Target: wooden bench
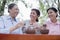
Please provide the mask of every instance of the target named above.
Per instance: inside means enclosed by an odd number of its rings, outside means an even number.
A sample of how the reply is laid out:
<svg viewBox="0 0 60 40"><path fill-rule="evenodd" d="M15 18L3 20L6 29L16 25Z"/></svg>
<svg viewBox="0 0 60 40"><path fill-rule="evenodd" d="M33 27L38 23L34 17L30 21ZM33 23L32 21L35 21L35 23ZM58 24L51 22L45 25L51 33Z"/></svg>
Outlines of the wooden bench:
<svg viewBox="0 0 60 40"><path fill-rule="evenodd" d="M60 35L41 35L29 34L24 34L26 35L22 34L0 34L0 40L60 40Z"/></svg>

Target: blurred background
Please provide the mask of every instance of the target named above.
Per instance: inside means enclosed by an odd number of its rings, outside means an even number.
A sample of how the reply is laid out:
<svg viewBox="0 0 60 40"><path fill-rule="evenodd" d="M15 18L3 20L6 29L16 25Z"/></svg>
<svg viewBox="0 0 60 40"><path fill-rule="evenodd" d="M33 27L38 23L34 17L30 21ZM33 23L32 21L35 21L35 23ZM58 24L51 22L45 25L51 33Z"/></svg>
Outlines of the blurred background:
<svg viewBox="0 0 60 40"><path fill-rule="evenodd" d="M29 16L32 8L35 8L40 10L41 14L39 18L39 23L42 24L43 24L44 21L48 20L48 16L46 10L50 7L55 7L58 11L58 16L59 14L58 19L59 21L60 19L60 0L0 0L0 16L5 15L9 15L8 10L8 5L11 3L16 3L18 5L19 9L19 13L17 17L18 18L22 20L27 20L31 18Z"/></svg>

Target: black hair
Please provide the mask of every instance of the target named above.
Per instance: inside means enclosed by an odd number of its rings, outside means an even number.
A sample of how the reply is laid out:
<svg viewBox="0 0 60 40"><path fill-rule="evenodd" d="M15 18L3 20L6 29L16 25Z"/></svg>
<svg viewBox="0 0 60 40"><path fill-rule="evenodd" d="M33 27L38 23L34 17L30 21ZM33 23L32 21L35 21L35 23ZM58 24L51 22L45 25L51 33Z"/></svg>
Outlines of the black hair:
<svg viewBox="0 0 60 40"><path fill-rule="evenodd" d="M8 13L10 8L11 9L17 4L14 3L10 3L12 4L8 5Z"/></svg>
<svg viewBox="0 0 60 40"><path fill-rule="evenodd" d="M40 15L40 11L37 9L31 9L35 11L36 11L37 16L39 17ZM38 22L38 18L37 17L36 22Z"/></svg>
<svg viewBox="0 0 60 40"><path fill-rule="evenodd" d="M50 9L52 10L57 14L56 17L58 16L57 11L57 9L53 7L51 7L47 9L47 13Z"/></svg>

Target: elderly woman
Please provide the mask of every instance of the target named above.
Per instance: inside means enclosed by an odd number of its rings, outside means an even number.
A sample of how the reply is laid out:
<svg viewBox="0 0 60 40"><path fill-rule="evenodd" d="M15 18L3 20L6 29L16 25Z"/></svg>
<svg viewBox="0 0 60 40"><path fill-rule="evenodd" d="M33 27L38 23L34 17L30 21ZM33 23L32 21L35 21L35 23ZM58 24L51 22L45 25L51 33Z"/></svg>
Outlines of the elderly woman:
<svg viewBox="0 0 60 40"><path fill-rule="evenodd" d="M0 33L9 33L9 28L12 26L14 26L20 21L16 18L19 13L19 9L17 5L18 4L12 3L8 5L8 11L9 15L7 16L1 16L0 19ZM13 35L15 32L17 34L21 32L19 32L20 30L19 28L17 31L16 29L13 33L12 31Z"/></svg>

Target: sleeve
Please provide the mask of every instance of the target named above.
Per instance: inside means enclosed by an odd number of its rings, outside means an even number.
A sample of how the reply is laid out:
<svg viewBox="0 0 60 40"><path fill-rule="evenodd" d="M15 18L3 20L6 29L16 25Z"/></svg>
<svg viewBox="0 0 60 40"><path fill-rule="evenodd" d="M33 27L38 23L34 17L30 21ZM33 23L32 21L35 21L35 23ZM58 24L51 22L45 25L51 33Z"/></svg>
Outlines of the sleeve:
<svg viewBox="0 0 60 40"><path fill-rule="evenodd" d="M27 28L29 24L29 20L25 20L24 22L24 26L22 28L22 32L25 33Z"/></svg>
<svg viewBox="0 0 60 40"><path fill-rule="evenodd" d="M45 24L47 29L49 29L50 22L48 21L50 20L46 21L45 22L43 25Z"/></svg>
<svg viewBox="0 0 60 40"><path fill-rule="evenodd" d="M25 28L26 24L26 21L24 21L24 26L21 28L23 33L25 33L26 27Z"/></svg>
<svg viewBox="0 0 60 40"><path fill-rule="evenodd" d="M5 26L3 18L1 15L0 20L0 33L8 33L8 29L5 29L4 24Z"/></svg>
<svg viewBox="0 0 60 40"><path fill-rule="evenodd" d="M4 27L4 25L2 17L0 17L0 29L3 29Z"/></svg>

